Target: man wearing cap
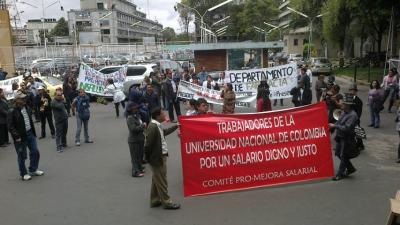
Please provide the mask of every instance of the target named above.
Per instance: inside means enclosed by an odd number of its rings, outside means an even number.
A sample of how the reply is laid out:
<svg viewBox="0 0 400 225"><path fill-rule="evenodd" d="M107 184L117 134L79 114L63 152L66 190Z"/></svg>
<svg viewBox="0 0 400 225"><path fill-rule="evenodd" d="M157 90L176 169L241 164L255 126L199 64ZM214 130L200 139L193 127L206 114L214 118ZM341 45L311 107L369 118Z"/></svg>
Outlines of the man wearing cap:
<svg viewBox="0 0 400 225"><path fill-rule="evenodd" d="M355 172L356 170L350 161L350 159L355 157L358 155L355 143L355 133L354 131L358 121L357 113L353 109L353 96L349 94L345 94L344 100L341 105L342 113L339 119L335 124L331 123L329 125L330 129L336 130L336 135L335 139L336 143L335 154L340 160L340 165L335 177L331 178L335 181L340 180Z"/></svg>
<svg viewBox="0 0 400 225"><path fill-rule="evenodd" d="M13 139L18 158L18 165L20 173L21 178L25 181L30 180L34 176L40 176L44 174L44 172L38 169L40 154L37 145L36 134L35 129L32 118L32 113L30 108L26 107L26 95L21 92L18 92L15 97L14 108L8 112L7 121L9 131ZM30 164L28 170L27 169L25 163L26 158L27 160L27 148L29 148L29 154Z"/></svg>
<svg viewBox="0 0 400 225"><path fill-rule="evenodd" d="M358 89L357 88L357 84L352 84L349 89L350 93L349 93L352 97L353 95L353 100L354 104L353 105L353 109L356 113L358 117L357 125L360 126L360 121L362 113L363 103L361 99L357 96ZM356 138L356 144L358 149L360 150L364 150L364 146L363 142L361 138Z"/></svg>
<svg viewBox="0 0 400 225"><path fill-rule="evenodd" d="M35 103L38 105L34 108L39 109L39 115L41 123L41 137L38 138L41 139L46 137L46 119L48 123L51 133L52 138L56 137L55 136L55 130L53 122L53 116L51 106L51 101L52 101L49 95L43 86L39 86L37 89L38 93L35 98Z"/></svg>

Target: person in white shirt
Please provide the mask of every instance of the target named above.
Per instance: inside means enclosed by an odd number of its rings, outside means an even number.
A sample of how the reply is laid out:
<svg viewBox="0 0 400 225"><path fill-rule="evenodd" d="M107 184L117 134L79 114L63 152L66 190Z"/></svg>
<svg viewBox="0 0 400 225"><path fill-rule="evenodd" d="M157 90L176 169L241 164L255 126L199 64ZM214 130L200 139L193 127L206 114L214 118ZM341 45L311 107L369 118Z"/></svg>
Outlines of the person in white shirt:
<svg viewBox="0 0 400 225"><path fill-rule="evenodd" d="M119 115L119 105L121 104L123 109L124 107L125 109L125 99L126 97L122 90L122 86L121 88L120 85L115 85L113 79L109 78L107 81L107 85L105 91L105 93L114 95L113 96L113 101L115 108L116 112L116 116L118 119Z"/></svg>

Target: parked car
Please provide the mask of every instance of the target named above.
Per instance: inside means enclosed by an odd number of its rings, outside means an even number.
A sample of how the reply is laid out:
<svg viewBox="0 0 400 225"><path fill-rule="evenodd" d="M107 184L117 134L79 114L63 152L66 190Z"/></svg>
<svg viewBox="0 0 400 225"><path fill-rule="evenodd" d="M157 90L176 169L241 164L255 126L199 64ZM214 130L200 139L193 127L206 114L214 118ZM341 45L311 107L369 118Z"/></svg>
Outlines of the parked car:
<svg viewBox="0 0 400 225"><path fill-rule="evenodd" d="M132 85L139 85L142 83L145 76L149 76L152 71L157 70L157 65L155 64L143 64L141 65L126 65L128 66L126 79L124 83L123 90L127 96ZM109 66L101 69L98 71L104 74L109 74L117 71L121 69L123 66Z"/></svg>
<svg viewBox="0 0 400 225"><path fill-rule="evenodd" d="M330 61L326 58L320 57L316 58L311 58L309 64L310 62L310 68L312 72L313 75L326 74L330 75L332 72L332 65Z"/></svg>
<svg viewBox="0 0 400 225"><path fill-rule="evenodd" d="M55 92L57 88L62 88L63 86L63 82L57 78L51 77L40 76L40 77L35 78L35 81L42 83L47 90L51 98L52 98L55 96Z"/></svg>
<svg viewBox="0 0 400 225"><path fill-rule="evenodd" d="M301 54L289 54L288 62L290 63L292 62L296 62L298 66L302 66L304 63L303 58Z"/></svg>

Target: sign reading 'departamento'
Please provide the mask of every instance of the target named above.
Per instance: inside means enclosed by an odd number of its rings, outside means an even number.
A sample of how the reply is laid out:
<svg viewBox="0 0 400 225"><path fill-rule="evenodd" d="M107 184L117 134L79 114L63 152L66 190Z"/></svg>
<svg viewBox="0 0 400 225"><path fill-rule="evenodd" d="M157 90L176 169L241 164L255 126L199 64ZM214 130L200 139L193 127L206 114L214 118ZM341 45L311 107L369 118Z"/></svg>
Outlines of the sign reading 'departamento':
<svg viewBox="0 0 400 225"><path fill-rule="evenodd" d="M257 88L261 80L262 81L266 81L270 88L270 99L276 99L289 98L291 97L290 92L291 89L297 86L297 75L298 77L297 67L296 63L292 63L288 64L274 67L266 68L243 70L235 70L225 71L225 83L232 83L234 92L257 92Z"/></svg>
<svg viewBox="0 0 400 225"><path fill-rule="evenodd" d="M181 145L184 191L184 196L192 196L231 191L320 179L333 177L333 164L330 137L328 126L326 107L325 103L318 103L313 105L280 111L251 114L233 114L228 115L212 114L197 116L183 116L178 119L181 126Z"/></svg>

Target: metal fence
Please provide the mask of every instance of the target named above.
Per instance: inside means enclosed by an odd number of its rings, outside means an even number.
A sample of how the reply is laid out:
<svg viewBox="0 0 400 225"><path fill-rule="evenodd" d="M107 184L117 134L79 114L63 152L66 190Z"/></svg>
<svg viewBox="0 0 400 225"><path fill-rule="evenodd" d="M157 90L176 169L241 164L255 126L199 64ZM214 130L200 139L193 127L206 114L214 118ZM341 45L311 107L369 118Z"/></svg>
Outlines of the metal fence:
<svg viewBox="0 0 400 225"><path fill-rule="evenodd" d="M78 46L70 45L51 45L47 46L47 53L44 46L14 46L14 55L17 67L23 66L25 67L31 64L33 60L43 58L47 58L51 59L60 58L70 62L78 62L80 58L86 55L91 58L95 58L104 55L109 55L117 53L126 53L134 55L144 54L148 53L155 54L163 54L163 43L155 43L150 45L137 44L117 45L76 45Z"/></svg>

